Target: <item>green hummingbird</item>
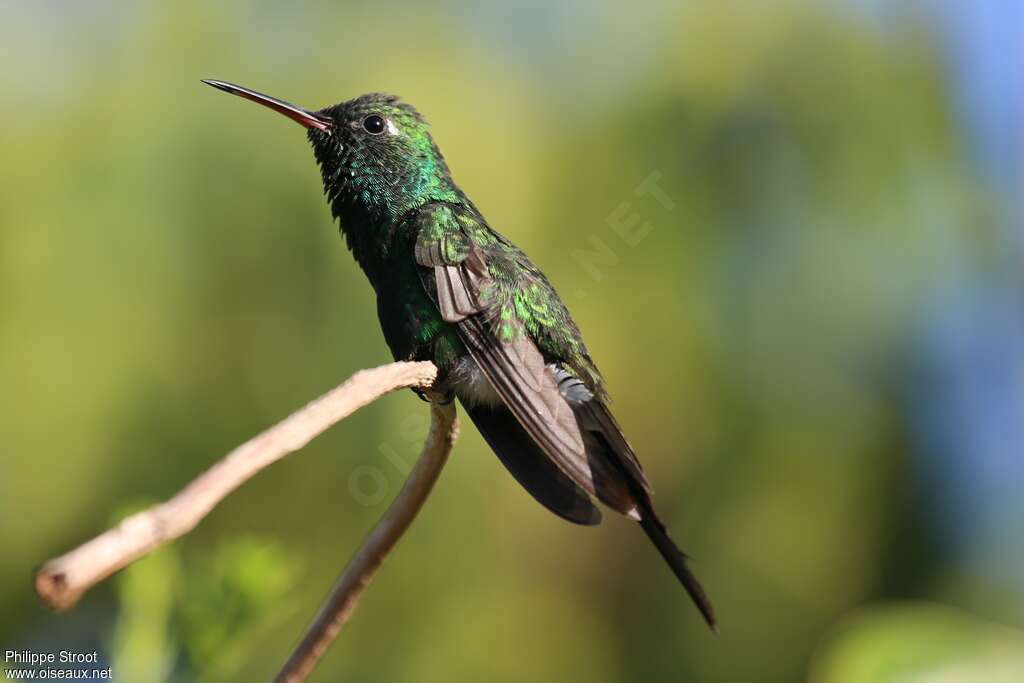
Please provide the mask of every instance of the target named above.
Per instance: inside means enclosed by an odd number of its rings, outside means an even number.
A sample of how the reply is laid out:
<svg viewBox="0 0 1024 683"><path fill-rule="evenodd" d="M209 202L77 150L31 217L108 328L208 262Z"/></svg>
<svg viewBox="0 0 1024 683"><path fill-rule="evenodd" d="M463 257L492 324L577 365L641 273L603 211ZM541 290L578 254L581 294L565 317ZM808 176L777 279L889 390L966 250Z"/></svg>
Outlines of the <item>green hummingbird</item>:
<svg viewBox="0 0 1024 683"><path fill-rule="evenodd" d="M603 380L570 313L547 278L521 250L489 226L482 214L455 182L425 120L415 108L390 95L373 92L314 112L226 81L204 80L207 84L275 110L304 126L321 171L325 195L350 249L376 292L378 317L386 341L397 361L430 360L439 368L438 392L457 398L491 448L514 477L541 504L570 523L597 525L602 517L591 497L639 522L713 630L716 625L711 603L654 510L650 485L633 450L608 407L609 397Z"/></svg>

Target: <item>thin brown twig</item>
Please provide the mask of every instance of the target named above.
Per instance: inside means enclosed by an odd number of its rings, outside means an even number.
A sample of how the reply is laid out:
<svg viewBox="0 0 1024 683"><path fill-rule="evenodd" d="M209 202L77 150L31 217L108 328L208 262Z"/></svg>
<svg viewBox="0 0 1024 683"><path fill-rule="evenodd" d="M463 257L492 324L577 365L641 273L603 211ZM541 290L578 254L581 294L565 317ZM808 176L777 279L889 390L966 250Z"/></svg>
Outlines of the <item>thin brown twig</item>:
<svg viewBox="0 0 1024 683"><path fill-rule="evenodd" d="M191 530L216 505L235 489L264 468L302 447L330 426L387 393L402 388L429 389L436 377L437 368L430 362L400 362L358 372L341 385L235 449L169 500L127 518L116 526L62 556L49 560L36 572L35 590L47 605L59 610L69 609L91 587L132 562Z"/></svg>
<svg viewBox="0 0 1024 683"><path fill-rule="evenodd" d="M305 681L338 633L353 613L361 596L385 558L407 529L425 501L438 477L458 436L458 426L454 406L434 403L431 408L432 417L430 431L417 464L409 476L403 488L385 514L363 543L333 587L306 634L275 679L273 683L301 683Z"/></svg>

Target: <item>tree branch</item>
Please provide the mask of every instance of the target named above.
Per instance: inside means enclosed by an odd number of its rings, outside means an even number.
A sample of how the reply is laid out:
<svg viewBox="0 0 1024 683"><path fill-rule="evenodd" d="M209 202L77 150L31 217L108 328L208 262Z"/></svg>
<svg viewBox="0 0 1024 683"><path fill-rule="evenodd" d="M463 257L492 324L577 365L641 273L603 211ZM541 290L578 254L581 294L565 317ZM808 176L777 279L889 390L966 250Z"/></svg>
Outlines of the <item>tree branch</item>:
<svg viewBox="0 0 1024 683"><path fill-rule="evenodd" d="M301 683L306 680L326 650L355 610L359 599L387 555L406 530L424 503L439 475L458 436L459 429L454 406L434 403L431 408L432 412L431 428L420 458L401 491L340 576L304 637L275 679L274 683Z"/></svg>
<svg viewBox="0 0 1024 683"><path fill-rule="evenodd" d="M66 554L46 562L36 573L35 588L41 599L54 609L63 610L72 607L87 590L115 572L166 543L188 532L231 492L261 470L302 447L332 425L385 394L401 388L430 389L438 371L430 362L405 363L400 362L358 372L338 387L310 403L284 420L235 449L169 500L125 519L121 523ZM435 408L431 432L422 460L439 448L447 455L456 434L453 407ZM438 473L434 472L432 477L422 479L415 494L425 496ZM418 474L426 465L420 465L400 496L413 495ZM371 543L399 505L397 501L367 543ZM398 536L389 543L380 543L377 547L386 553ZM453 410L446 423L441 421L440 411ZM408 525L411 516L397 528L398 534ZM365 547L357 556L353 566L367 552ZM353 595L357 598L364 584ZM437 469L445 462L442 456ZM436 454L428 461L436 462ZM411 511L418 509L421 499Z"/></svg>

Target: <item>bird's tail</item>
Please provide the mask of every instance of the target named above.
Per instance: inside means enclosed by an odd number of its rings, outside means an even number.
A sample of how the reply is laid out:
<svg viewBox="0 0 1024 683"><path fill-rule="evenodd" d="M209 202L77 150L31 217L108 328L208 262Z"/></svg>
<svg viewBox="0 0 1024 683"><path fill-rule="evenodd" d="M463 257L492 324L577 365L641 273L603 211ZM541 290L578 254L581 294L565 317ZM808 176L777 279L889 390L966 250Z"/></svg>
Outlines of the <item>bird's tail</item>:
<svg viewBox="0 0 1024 683"><path fill-rule="evenodd" d="M716 621L712 606L696 576L692 573L687 564L687 557L676 545L669 536L665 527L649 506L642 514L640 525L668 564L703 616L711 630L717 633Z"/></svg>

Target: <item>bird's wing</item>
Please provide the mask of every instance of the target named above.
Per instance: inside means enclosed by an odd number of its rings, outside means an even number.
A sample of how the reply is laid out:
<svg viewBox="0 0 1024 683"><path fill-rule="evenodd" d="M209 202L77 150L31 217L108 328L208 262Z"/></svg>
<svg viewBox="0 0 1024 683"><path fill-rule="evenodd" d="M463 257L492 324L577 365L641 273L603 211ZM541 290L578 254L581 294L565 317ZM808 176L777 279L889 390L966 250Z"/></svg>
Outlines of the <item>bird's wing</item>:
<svg viewBox="0 0 1024 683"><path fill-rule="evenodd" d="M556 299L535 305L523 294L540 284L516 263L509 264L510 246L461 208L439 203L422 208L418 216L418 235L415 253L428 294L432 297L445 321L455 324L461 341L515 418L541 449L573 482L611 507L639 519L633 483L645 494L649 487L635 457L601 400L588 391L586 401L574 400L565 390L566 377L578 379L538 346L531 326L536 327L531 308L562 304Z"/></svg>
<svg viewBox="0 0 1024 683"><path fill-rule="evenodd" d="M673 542L652 508L650 487L636 457L606 405L598 377L567 311L545 278L524 255L463 208L441 203L429 205L418 213L416 256L424 286L446 321L455 324L461 341L529 438L571 482L615 509L637 519L713 629L716 620L702 587L688 567L686 555ZM539 490L519 478L536 498Z"/></svg>
<svg viewBox="0 0 1024 683"><path fill-rule="evenodd" d="M503 405L493 405L468 401L461 404L485 440L506 468L527 492L547 509L570 522L585 525L595 525L601 522L601 514L587 493L562 472L524 429L509 409Z"/></svg>

